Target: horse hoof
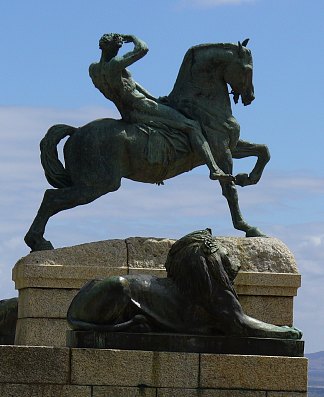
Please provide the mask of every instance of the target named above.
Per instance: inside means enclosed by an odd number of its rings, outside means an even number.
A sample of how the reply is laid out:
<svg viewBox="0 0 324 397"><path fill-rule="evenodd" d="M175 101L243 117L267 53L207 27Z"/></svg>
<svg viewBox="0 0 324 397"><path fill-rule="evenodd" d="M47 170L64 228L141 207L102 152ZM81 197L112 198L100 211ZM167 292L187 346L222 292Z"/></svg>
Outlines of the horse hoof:
<svg viewBox="0 0 324 397"><path fill-rule="evenodd" d="M50 241L46 240L41 236L41 237L33 233L29 232L25 235L24 239L25 243L31 248L31 252L37 251L48 250L53 250L54 248Z"/></svg>
<svg viewBox="0 0 324 397"><path fill-rule="evenodd" d="M249 175L245 173L240 173L235 176L235 184L240 186L243 187L244 187L251 184L249 179Z"/></svg>
<svg viewBox="0 0 324 397"><path fill-rule="evenodd" d="M268 236L264 234L261 230L256 227L250 227L246 232L246 237L268 237Z"/></svg>
<svg viewBox="0 0 324 397"><path fill-rule="evenodd" d="M49 250L53 250L54 248L50 241L44 240L39 243L35 244L34 248L33 246L31 252L40 251Z"/></svg>

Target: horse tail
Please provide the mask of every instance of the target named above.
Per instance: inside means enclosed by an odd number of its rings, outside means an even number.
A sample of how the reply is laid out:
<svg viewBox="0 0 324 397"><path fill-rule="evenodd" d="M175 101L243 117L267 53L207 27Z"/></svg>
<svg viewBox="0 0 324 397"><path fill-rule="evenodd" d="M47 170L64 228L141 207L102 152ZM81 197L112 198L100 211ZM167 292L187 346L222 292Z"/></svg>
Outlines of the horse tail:
<svg viewBox="0 0 324 397"><path fill-rule="evenodd" d="M57 146L60 141L67 136L71 136L77 129L74 127L63 124L59 124L53 126L49 129L44 137L40 143L41 159L41 163L43 167L47 181L55 188L63 188L72 186L72 181L70 175L64 167L58 156Z"/></svg>

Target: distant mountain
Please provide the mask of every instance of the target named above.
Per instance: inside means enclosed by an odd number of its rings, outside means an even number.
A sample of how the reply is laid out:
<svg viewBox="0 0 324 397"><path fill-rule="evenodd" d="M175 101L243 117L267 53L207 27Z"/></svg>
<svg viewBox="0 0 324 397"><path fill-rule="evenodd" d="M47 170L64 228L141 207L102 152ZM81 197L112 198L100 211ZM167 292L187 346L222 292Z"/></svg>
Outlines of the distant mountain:
<svg viewBox="0 0 324 397"><path fill-rule="evenodd" d="M309 359L308 368L308 397L324 397L324 351L313 353L304 355Z"/></svg>

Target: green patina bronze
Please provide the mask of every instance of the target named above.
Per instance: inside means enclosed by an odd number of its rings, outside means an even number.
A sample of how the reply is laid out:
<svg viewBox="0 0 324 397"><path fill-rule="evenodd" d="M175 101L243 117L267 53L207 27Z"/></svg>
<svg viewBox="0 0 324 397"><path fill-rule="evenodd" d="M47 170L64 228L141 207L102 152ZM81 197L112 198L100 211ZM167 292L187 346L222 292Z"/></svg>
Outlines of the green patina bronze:
<svg viewBox="0 0 324 397"><path fill-rule="evenodd" d="M52 244L44 238L45 227L50 217L61 211L90 202L105 194L119 189L122 177L141 182L161 184L168 179L204 164L208 165L211 179L218 180L228 203L234 227L245 232L247 236L263 236L261 231L244 220L239 207L236 185L245 186L255 184L260 180L264 168L270 157L267 147L262 144L254 144L239 139L239 126L232 114L230 99L231 93L236 104L241 96L243 105L248 105L255 99L252 78L252 58L250 50L246 48L247 40L237 44L222 43L218 44L204 44L192 47L186 53L173 89L168 96L156 98L133 80L127 67L144 56L149 50L144 42L132 35L109 34L103 36L99 43L102 53L100 61L91 65L89 69L91 80L106 98L114 102L122 116L121 120L103 118L78 128L66 125L56 125L51 127L41 142L41 160L48 182L55 188L46 191L37 215L25 237L26 244L34 251L53 248ZM256 155L257 161L250 174L242 173L232 177L232 158L241 158ZM64 147L65 166L58 158L57 144L69 135ZM134 42L134 49L122 56L118 55L120 47L127 42ZM232 91L228 93L228 84Z"/></svg>
<svg viewBox="0 0 324 397"><path fill-rule="evenodd" d="M16 326L18 314L18 298L12 298L10 299L0 300L0 344L8 344L13 345L15 340L15 336Z"/></svg>
<svg viewBox="0 0 324 397"><path fill-rule="evenodd" d="M223 247L212 238L210 228L188 234L176 242L170 249L166 262L167 278L159 278L148 275L139 275L115 276L100 280L93 280L86 284L74 298L68 310L67 317L69 324L74 330L94 331L169 332L202 335L215 335L290 339L301 339L302 333L294 327L277 326L262 322L246 315L243 311L232 283L240 269L240 264L232 260Z"/></svg>

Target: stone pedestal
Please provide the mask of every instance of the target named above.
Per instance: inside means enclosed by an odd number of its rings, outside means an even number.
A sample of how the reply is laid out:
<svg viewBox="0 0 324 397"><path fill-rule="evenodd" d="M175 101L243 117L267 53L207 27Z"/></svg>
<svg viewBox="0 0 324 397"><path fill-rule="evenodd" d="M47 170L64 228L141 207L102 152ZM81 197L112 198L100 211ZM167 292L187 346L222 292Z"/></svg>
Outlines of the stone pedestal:
<svg viewBox="0 0 324 397"><path fill-rule="evenodd" d="M19 345L44 346L65 346L67 325L65 318L69 304L81 286L91 279L135 273L153 274L162 277L166 275L164 265L167 254L175 240L151 238L130 238L125 240L110 240L53 250L32 253L18 261L13 270L13 279L19 292L19 301L18 318L15 343ZM235 281L235 286L245 313L263 321L278 325L293 325L293 298L297 293L301 281L293 255L281 241L273 238L217 238L227 249L230 254L240 260L242 267Z"/></svg>
<svg viewBox="0 0 324 397"><path fill-rule="evenodd" d="M118 346L119 350L110 348L65 348L67 327L66 314L69 304L81 286L90 279L135 273L145 273L165 277L164 262L174 240L150 238L130 238L126 240L112 240L47 251L32 253L18 261L13 270L13 279L19 292L18 322L15 342L19 346L0 346L0 396L21 397L178 397L307 397L307 358L279 355L277 350L263 346L259 352L249 350L238 353L232 349L222 353L216 349L211 353L203 349L188 352L148 350L144 345L135 349L127 350L127 346ZM261 320L278 325L293 325L293 300L301 281L293 256L283 243L274 238L218 238L227 249L230 254L240 260L242 267L235 283L239 298L246 313ZM226 348L233 349L233 342L224 341ZM296 346L301 350L303 342L299 341Z"/></svg>
<svg viewBox="0 0 324 397"><path fill-rule="evenodd" d="M0 346L0 395L14 397L162 397L307 397L307 359L299 357L274 357L264 356L185 353L96 349L78 349L43 347L11 346Z"/></svg>

